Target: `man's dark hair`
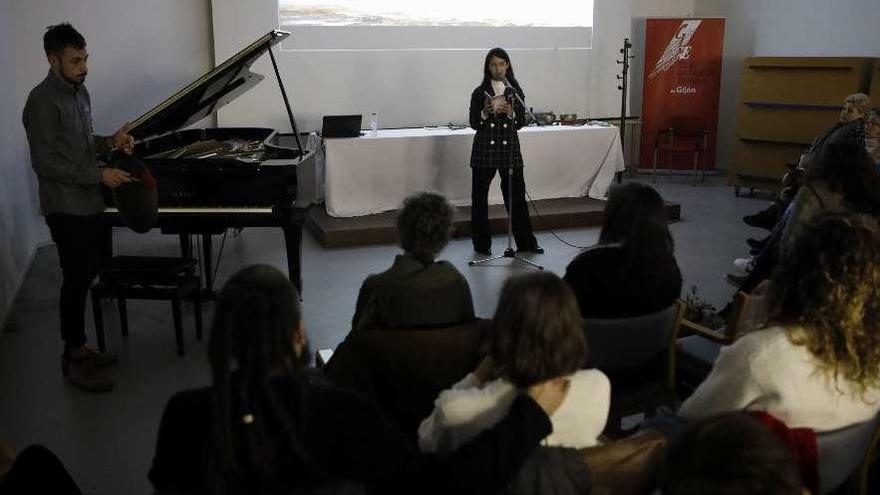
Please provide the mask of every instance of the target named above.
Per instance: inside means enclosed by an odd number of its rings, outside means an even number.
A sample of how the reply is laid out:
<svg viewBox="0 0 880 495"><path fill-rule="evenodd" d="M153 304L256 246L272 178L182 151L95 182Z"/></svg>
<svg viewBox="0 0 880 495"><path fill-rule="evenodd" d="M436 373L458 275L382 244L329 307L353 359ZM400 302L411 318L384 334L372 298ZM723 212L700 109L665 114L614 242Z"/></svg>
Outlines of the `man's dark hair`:
<svg viewBox="0 0 880 495"><path fill-rule="evenodd" d="M447 244L451 234L454 210L443 195L429 192L422 192L411 195L405 199L403 208L397 219L397 226L399 234L401 247L409 254L417 259L426 263L431 263Z"/></svg>
<svg viewBox="0 0 880 495"><path fill-rule="evenodd" d="M279 475L291 469L298 471L298 481L309 480L316 472L297 433L303 430L294 422L301 414L279 400L269 380L287 367L295 377L303 364L303 357L308 358L308 350L297 358L293 344L293 333L301 321L301 312L296 291L286 276L276 268L266 265L256 265L241 270L232 277L218 294L208 349L208 355L213 377L213 392L212 437L205 480L211 493L275 493L282 490L284 482ZM267 431L269 423L279 434Z"/></svg>
<svg viewBox="0 0 880 495"><path fill-rule="evenodd" d="M509 82L516 90L520 95L521 99L526 97L516 78L514 72L508 53L503 48L497 47L490 50L485 57L484 66L484 76L481 85L486 87L490 87L491 75L489 68L490 62L493 57L501 58L507 62L508 68L505 76Z"/></svg>
<svg viewBox="0 0 880 495"><path fill-rule="evenodd" d="M556 275L549 272L535 272L511 277L504 285L490 326L489 341L489 353L496 363L499 374L518 387L526 387L542 381L574 373L586 363L587 345L583 331L583 321L574 295L569 285Z"/></svg>
<svg viewBox="0 0 880 495"><path fill-rule="evenodd" d="M757 419L743 412L736 412L722 415L692 423L667 449L660 482L662 495L695 495L708 493L726 495L799 495L803 493L803 484L794 452Z"/></svg>
<svg viewBox="0 0 880 495"><path fill-rule="evenodd" d="M84 37L69 23L64 23L48 26L43 38L43 44L46 55L60 55L68 45L77 50L83 49L86 45Z"/></svg>

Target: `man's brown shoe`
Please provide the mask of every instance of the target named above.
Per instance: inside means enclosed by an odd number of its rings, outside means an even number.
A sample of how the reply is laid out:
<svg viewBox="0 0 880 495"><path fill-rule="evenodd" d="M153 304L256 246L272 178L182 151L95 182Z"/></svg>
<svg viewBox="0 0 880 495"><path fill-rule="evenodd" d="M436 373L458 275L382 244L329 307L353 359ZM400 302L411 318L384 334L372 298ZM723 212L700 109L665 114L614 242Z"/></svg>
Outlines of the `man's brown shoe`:
<svg viewBox="0 0 880 495"><path fill-rule="evenodd" d="M95 365L89 357L84 357L80 358L69 358L68 362L66 380L73 385L84 391L96 393L110 392L113 388L113 384L111 380L98 372Z"/></svg>

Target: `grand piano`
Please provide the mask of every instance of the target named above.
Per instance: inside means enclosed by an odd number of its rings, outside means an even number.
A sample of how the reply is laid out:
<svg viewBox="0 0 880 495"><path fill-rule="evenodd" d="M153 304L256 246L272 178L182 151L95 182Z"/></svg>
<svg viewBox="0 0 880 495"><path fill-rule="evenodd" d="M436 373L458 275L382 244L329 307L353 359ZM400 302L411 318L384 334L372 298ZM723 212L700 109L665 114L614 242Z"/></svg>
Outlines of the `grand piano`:
<svg viewBox="0 0 880 495"><path fill-rule="evenodd" d="M274 29L131 123L129 133L136 139L134 154L143 160L155 179L159 198L159 213L156 225L163 233L179 235L184 256L192 255L192 234L201 236L203 248L202 263L208 297L213 295L212 236L247 227L280 227L284 235L289 278L302 293L301 248L304 211L294 205L297 195L297 169L314 159L314 152L304 150L272 50L273 46L290 35ZM264 76L250 72L251 65L268 51L293 131L292 139L283 140L274 129L249 127L182 129L198 122L260 82ZM123 219L113 204L112 194L105 190L106 210L102 216L107 230L108 248L112 255L112 226L124 226Z"/></svg>

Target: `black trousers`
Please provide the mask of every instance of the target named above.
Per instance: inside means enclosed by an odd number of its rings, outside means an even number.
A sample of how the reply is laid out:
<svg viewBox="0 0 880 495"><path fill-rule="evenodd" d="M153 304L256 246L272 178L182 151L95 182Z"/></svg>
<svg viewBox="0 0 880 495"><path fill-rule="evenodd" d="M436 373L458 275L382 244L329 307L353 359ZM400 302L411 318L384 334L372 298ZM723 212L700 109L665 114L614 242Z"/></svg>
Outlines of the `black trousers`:
<svg viewBox="0 0 880 495"><path fill-rule="evenodd" d="M57 247L63 279L60 294L60 327L66 350L82 346L86 341L84 320L87 295L93 280L97 277L103 243L102 239L103 233L102 225L98 215L87 216L55 213L46 216L46 220L51 236Z"/></svg>
<svg viewBox="0 0 880 495"><path fill-rule="evenodd" d="M525 200L525 186L522 166L514 168L512 176L508 172L508 168L488 168L472 167L472 191L471 220L472 238L474 249L478 251L486 251L490 249L492 241L488 218L488 195L490 184L496 173L500 173L502 194L507 212L511 215L511 198L513 202L513 212L512 216L513 234L517 248L521 250L534 248L537 244L530 222L528 206ZM508 182L512 178L512 198L510 197Z"/></svg>

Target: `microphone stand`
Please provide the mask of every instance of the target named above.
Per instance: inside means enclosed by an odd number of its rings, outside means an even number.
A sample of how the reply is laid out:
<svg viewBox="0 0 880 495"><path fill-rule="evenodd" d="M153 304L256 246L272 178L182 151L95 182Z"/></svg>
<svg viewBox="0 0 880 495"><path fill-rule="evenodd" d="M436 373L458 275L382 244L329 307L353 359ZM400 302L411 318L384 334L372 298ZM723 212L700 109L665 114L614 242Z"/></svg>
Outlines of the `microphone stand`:
<svg viewBox="0 0 880 495"><path fill-rule="evenodd" d="M514 212L514 201L512 188L513 172L513 152L510 152L510 157L507 169L508 182L507 186L508 190L508 199L509 205L508 214L507 247L503 254L479 260L469 261L469 266L474 266L503 258L510 258L524 263L540 270L544 270L544 267L517 255L513 247L512 220ZM512 88L515 96L527 113L531 115L534 121L534 115L528 110L519 94L517 90L511 86L505 78L505 87ZM524 213L528 214L528 210Z"/></svg>
<svg viewBox="0 0 880 495"><path fill-rule="evenodd" d="M618 86L618 90L622 91L621 100L621 111L619 127L621 145L621 149L625 149L625 125L627 108L628 84L628 74L630 66L630 60L636 56L630 53L632 45L628 38L624 38L623 48L619 50L622 55L622 59L615 61L622 66L622 74L615 77L621 82ZM622 181L622 172L616 174L617 183L620 184Z"/></svg>

